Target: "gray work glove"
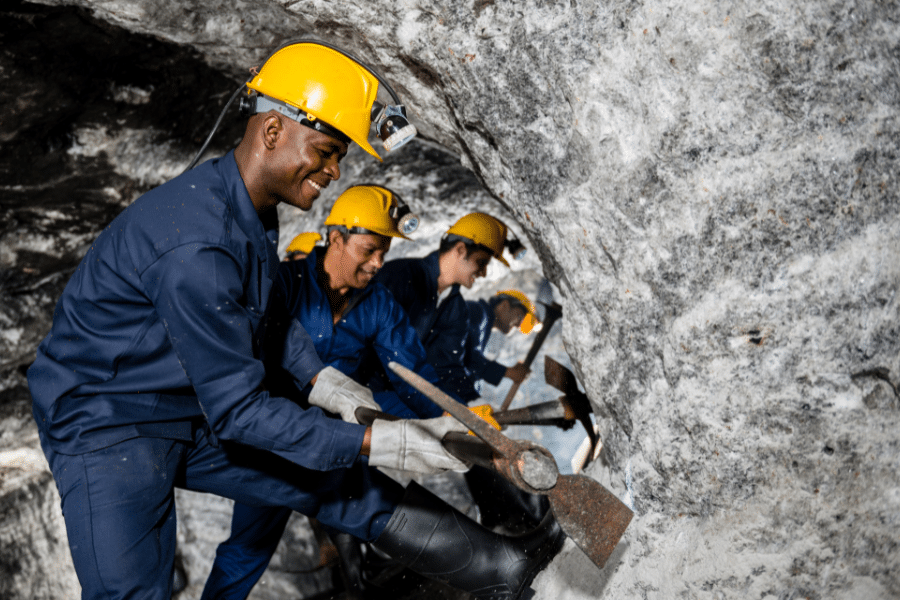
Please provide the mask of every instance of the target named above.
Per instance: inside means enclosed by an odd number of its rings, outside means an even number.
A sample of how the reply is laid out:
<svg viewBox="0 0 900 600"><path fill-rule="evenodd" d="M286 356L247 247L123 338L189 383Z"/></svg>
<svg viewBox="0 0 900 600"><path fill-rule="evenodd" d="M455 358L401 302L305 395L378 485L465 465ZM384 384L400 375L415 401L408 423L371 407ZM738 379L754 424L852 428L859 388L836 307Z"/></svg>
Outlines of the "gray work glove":
<svg viewBox="0 0 900 600"><path fill-rule="evenodd" d="M374 402L372 392L366 387L359 384L333 367L326 366L318 375L309 397L310 404L340 415L343 421L353 423L358 423L354 413L357 408L362 406L376 410L380 410L379 406Z"/></svg>
<svg viewBox="0 0 900 600"><path fill-rule="evenodd" d="M406 419L395 421L375 420L372 426L369 465L424 474L432 474L450 470L462 472L467 471L470 466L450 454L443 448L441 441L445 434L452 431L466 433L469 428L450 416L429 419L415 420Z"/></svg>

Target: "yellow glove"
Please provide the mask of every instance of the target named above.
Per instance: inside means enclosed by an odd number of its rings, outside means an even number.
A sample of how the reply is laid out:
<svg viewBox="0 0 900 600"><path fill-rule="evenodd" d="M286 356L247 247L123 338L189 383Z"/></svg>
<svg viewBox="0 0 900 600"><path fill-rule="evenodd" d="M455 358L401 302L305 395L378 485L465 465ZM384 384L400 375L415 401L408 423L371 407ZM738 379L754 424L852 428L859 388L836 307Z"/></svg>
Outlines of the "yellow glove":
<svg viewBox="0 0 900 600"><path fill-rule="evenodd" d="M493 416L493 409L491 405L487 404L473 407L466 407L472 412L479 417L484 420L490 425L497 430L502 430L501 426ZM467 434L474 436L475 434L470 430ZM449 413L445 411L442 415L449 416Z"/></svg>
<svg viewBox="0 0 900 600"><path fill-rule="evenodd" d="M493 410L492 406L488 404L468 408L469 410L487 422L498 431L501 430L501 426L493 416ZM472 431L468 431L468 435L475 435Z"/></svg>

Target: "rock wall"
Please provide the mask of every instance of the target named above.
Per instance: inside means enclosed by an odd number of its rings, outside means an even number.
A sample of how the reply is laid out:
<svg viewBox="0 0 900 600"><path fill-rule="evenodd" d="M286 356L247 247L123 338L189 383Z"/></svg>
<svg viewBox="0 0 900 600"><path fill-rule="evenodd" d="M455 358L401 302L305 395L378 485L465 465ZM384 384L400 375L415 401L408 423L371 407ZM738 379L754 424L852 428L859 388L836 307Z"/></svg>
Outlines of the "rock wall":
<svg viewBox="0 0 900 600"><path fill-rule="evenodd" d="M518 222L563 296L565 345L599 414L606 451L591 473L632 503L638 515L608 567L598 572L570 548L537 580L538 598L890 598L900 596L900 485L898 481L900 406L898 151L900 16L896 2L701 2L611 0L430 2L206 1L80 0L95 18L122 29L181 46L236 82L279 41L298 33L315 33L367 58L389 78L408 104L424 136L453 150Z"/></svg>

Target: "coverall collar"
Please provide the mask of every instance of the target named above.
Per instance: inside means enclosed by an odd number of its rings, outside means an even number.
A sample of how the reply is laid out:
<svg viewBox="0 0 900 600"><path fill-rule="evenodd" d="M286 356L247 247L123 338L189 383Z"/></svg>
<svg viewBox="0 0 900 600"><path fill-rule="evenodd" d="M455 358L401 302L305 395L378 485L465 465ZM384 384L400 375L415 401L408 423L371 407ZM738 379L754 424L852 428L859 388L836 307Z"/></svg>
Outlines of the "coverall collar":
<svg viewBox="0 0 900 600"><path fill-rule="evenodd" d="M266 240L266 244L254 244L258 258L267 264L270 279L274 277L274 272L278 262L277 253L278 229L277 211L276 206L261 214L257 213L239 171L234 155L233 149L222 159L217 164L222 178L225 184L227 196L231 201L237 226L252 240Z"/></svg>

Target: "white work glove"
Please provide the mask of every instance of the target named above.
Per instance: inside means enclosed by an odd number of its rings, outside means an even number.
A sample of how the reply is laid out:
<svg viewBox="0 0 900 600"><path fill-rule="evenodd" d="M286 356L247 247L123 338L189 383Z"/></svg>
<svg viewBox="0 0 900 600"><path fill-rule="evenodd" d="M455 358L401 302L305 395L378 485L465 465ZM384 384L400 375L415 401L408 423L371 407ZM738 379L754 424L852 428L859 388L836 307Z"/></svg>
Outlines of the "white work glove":
<svg viewBox="0 0 900 600"><path fill-rule="evenodd" d="M369 465L424 474L432 474L450 470L461 472L467 471L471 466L450 454L443 448L441 441L445 434L453 431L466 433L469 428L450 416L429 419L415 420L406 419L394 421L376 419L371 427L372 431L369 458Z"/></svg>
<svg viewBox="0 0 900 600"><path fill-rule="evenodd" d="M326 366L318 375L308 400L310 404L340 415L343 421L353 423L358 423L354 413L357 408L362 406L376 410L380 410L379 406L374 402L372 392L366 387L359 384L333 367Z"/></svg>

